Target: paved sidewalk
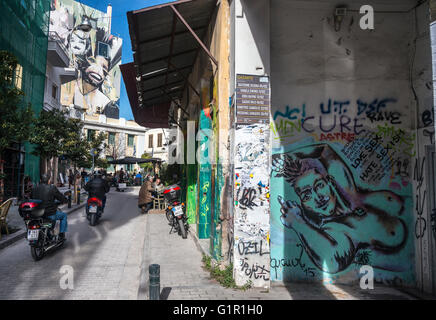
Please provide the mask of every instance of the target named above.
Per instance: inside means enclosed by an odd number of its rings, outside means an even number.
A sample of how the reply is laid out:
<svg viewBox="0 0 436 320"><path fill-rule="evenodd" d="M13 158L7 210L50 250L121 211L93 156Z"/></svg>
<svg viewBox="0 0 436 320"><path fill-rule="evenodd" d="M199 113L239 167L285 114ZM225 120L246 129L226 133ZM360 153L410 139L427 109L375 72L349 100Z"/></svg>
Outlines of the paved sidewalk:
<svg viewBox="0 0 436 320"><path fill-rule="evenodd" d="M261 289L250 289L246 291L225 288L210 277L209 273L202 268L202 248L207 247L206 241L202 240L198 246L193 235L189 235L187 239L183 239L176 233L169 234L170 227L164 214L147 214L146 219L146 234L144 246L144 254L142 263L141 284L138 294L138 299L148 299L148 265L155 263L160 265L161 299L178 300L233 300L237 299L246 300L280 300L299 299L306 300L321 299L325 300L338 299L344 300L377 299L397 299L406 300L414 298L393 288L383 287L377 287L373 290L364 291L357 287L338 285L325 285L301 283L296 283L284 285L283 283L274 283L268 293Z"/></svg>

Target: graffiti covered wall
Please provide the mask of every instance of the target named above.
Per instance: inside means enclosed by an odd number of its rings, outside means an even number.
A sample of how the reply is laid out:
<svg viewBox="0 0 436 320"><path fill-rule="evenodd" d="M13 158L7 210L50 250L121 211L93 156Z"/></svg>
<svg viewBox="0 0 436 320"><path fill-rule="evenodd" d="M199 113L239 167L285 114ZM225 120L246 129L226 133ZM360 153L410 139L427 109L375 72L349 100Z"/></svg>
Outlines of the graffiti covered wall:
<svg viewBox="0 0 436 320"><path fill-rule="evenodd" d="M234 165L235 175L234 179L235 183L234 197L235 205L234 228L234 248L235 280L238 285L243 285L250 281L257 287L269 286L270 277L269 264L269 221L270 217L269 210L269 149L269 125L258 123L250 125L236 125L235 132L235 161Z"/></svg>
<svg viewBox="0 0 436 320"><path fill-rule="evenodd" d="M103 114L111 118L119 118L119 106L121 73L120 71L122 39L111 34L110 29L111 17L105 13L71 0L52 0L52 4L50 16L50 35L60 40L64 45L70 57L70 67L76 70L77 78L61 87L61 104L70 108L71 115L78 117L83 112L90 114ZM85 31L78 27L83 24L91 27L89 31Z"/></svg>
<svg viewBox="0 0 436 320"><path fill-rule="evenodd" d="M237 74L235 101L235 138L234 179L235 183L234 196L235 205L234 226L234 260L235 280L238 285L243 285L250 281L256 287L269 287L270 283L269 266L269 238L270 234L269 221L270 217L269 206L270 183L269 179L270 157L270 136L269 123L270 101L270 82L269 77L244 74Z"/></svg>
<svg viewBox="0 0 436 320"><path fill-rule="evenodd" d="M349 13L336 31L329 5L317 3L316 7L297 1L277 1L271 4L272 123L271 214L271 279L282 281L323 281L329 283L340 283L359 281L361 265L373 266L376 283L396 285L414 285L415 279L414 225L413 169L417 148L417 137L414 128L416 116L410 85L409 43L411 35L408 23L413 23L412 14L388 15L376 15L376 29L371 32L360 30L358 22L359 16Z"/></svg>
<svg viewBox="0 0 436 320"><path fill-rule="evenodd" d="M415 94L413 96L416 105L417 133L416 155L413 160L413 169L414 209L414 218L412 226L415 241L416 257L416 287L425 292L435 294L436 290L436 261L434 252L436 247L435 218L436 207L435 168L434 103L434 65L432 71L432 50L434 58L434 40L429 40L434 38L434 26L431 26L431 38L430 36L428 19L429 9L426 4L417 9L418 20L414 35L420 35L416 45L416 50L413 62L412 81Z"/></svg>

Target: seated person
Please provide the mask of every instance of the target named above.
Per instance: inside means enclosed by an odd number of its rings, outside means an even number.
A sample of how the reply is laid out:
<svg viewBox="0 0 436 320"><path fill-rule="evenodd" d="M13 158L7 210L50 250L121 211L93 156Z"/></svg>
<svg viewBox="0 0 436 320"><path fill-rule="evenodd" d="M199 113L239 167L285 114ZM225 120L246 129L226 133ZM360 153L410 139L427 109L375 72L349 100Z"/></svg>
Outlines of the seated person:
<svg viewBox="0 0 436 320"><path fill-rule="evenodd" d="M162 194L165 187L164 186L159 177L156 177L155 180L154 187L157 195Z"/></svg>
<svg viewBox="0 0 436 320"><path fill-rule="evenodd" d="M149 176L141 187L140 192L139 190L138 206L141 210L141 213L148 213L148 211L152 208L153 204L153 197L152 192L154 192L154 187L153 189L152 183L153 177Z"/></svg>

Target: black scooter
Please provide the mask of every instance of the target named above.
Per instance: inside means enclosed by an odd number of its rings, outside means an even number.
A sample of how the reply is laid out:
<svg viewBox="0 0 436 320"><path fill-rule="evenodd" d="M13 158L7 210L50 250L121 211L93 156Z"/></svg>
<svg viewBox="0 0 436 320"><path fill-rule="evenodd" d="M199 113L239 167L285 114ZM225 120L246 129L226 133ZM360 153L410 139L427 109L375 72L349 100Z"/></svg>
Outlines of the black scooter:
<svg viewBox="0 0 436 320"><path fill-rule="evenodd" d="M98 222L99 218L100 219L103 212L102 200L96 197L92 197L87 200L86 212L87 216L87 218L91 226L95 226Z"/></svg>
<svg viewBox="0 0 436 320"><path fill-rule="evenodd" d="M22 202L19 206L19 214L24 220L27 231L27 239L29 243L32 257L35 261L39 261L44 257L45 253L51 250L62 246L66 239L59 237L60 225L60 221L58 220L54 221L48 218L43 217L45 210L42 206L42 200L28 199ZM55 200L56 206L60 205L61 201Z"/></svg>
<svg viewBox="0 0 436 320"><path fill-rule="evenodd" d="M185 210L185 204L180 202L181 190L178 185L173 185L165 189L163 193L165 198L168 203L168 206L166 210L166 216L171 226L170 234L174 228L182 238L185 239L187 238L187 233L189 228L188 219Z"/></svg>

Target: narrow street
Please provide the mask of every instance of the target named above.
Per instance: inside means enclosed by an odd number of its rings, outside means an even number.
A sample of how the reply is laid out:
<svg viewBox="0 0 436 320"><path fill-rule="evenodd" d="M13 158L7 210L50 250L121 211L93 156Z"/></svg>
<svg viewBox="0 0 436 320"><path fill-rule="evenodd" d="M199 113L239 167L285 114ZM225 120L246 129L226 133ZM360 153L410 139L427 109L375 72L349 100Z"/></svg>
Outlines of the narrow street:
<svg viewBox="0 0 436 320"><path fill-rule="evenodd" d="M109 192L105 212L97 227L91 227L86 218L84 208L72 213L68 217L68 226L67 241L64 246L46 255L42 260L37 262L33 261L27 241L23 239L0 251L0 299L136 299L139 285L140 265L144 240L145 216L138 214L137 201L138 189L133 188L124 192L117 192L113 189ZM65 265L71 266L74 271L74 290L68 289L64 290L60 288L61 267Z"/></svg>
<svg viewBox="0 0 436 320"><path fill-rule="evenodd" d="M84 207L68 215L69 229L64 247L47 254L41 261L36 262L32 259L27 241L22 239L0 251L0 299L41 299L64 300L76 299L91 300L101 299L126 300L148 300L148 265L155 263L160 264L160 277L161 299L176 300L270 300L313 299L344 300L365 299L413 299L412 297L393 288L377 287L373 290L360 290L359 287L294 283L289 286L274 284L268 292L260 288L245 290L230 289L220 286L202 266L202 254L198 242L203 246L210 240L196 240L193 229L186 240L175 233L169 234L170 227L164 214L154 213L142 216L137 208L138 186L122 192L116 192L113 188L109 194L104 215L96 227L89 226ZM60 281L64 274L60 269L64 266L72 266L74 289L61 289Z"/></svg>

